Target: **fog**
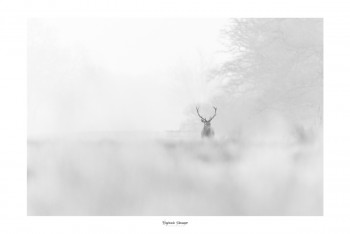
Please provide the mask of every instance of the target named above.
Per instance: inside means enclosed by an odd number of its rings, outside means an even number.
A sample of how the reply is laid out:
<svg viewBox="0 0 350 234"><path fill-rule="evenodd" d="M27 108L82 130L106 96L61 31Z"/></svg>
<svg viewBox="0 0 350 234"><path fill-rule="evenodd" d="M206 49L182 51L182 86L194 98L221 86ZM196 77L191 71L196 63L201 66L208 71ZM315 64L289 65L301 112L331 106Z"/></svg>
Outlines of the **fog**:
<svg viewBox="0 0 350 234"><path fill-rule="evenodd" d="M28 117L28 134L35 136L63 133L99 131L133 131L146 130L151 131L178 130L180 124L184 119L184 108L191 103L208 101L215 86L206 84L200 70L206 62L213 66L219 62L223 54L218 52L222 46L220 42L220 31L225 23L224 19L95 19L33 19L28 22L28 40L28 96L29 100Z"/></svg>
<svg viewBox="0 0 350 234"><path fill-rule="evenodd" d="M266 215L323 215L323 19L149 19L85 18L51 19L30 19L28 23L28 215ZM214 106L218 111L209 127L214 133L211 138L200 138L204 122L214 115Z"/></svg>

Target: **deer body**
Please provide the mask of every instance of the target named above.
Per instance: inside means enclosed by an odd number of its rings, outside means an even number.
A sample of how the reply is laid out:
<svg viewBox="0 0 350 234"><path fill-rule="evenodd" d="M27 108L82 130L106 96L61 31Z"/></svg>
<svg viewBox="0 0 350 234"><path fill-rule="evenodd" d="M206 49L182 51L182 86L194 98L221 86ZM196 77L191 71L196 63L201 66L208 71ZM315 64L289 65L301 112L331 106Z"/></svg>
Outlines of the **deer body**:
<svg viewBox="0 0 350 234"><path fill-rule="evenodd" d="M204 126L201 133L201 137L203 138L207 137L210 138L214 136L214 131L211 127L211 120L216 116L216 112L217 108L215 107L213 107L215 111L214 115L210 118L207 121L207 119L202 117L199 113L199 109L200 108L196 107L198 116L201 118L201 122L205 125Z"/></svg>
<svg viewBox="0 0 350 234"><path fill-rule="evenodd" d="M208 126L205 125L202 130L201 134L202 138L207 137L213 137L215 134L214 130L212 129L210 125Z"/></svg>

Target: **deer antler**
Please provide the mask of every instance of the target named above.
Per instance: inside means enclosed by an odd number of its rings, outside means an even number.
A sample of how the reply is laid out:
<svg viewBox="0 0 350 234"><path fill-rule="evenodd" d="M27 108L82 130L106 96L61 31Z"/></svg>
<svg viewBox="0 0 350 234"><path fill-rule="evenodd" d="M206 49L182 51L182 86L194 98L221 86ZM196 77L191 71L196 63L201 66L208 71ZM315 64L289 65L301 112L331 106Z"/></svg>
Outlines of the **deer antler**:
<svg viewBox="0 0 350 234"><path fill-rule="evenodd" d="M202 117L199 113L199 107L196 107L197 113L199 117L203 120L207 120L206 119Z"/></svg>
<svg viewBox="0 0 350 234"><path fill-rule="evenodd" d="M213 107L215 111L214 115L207 121L211 121L216 115L217 108L213 106Z"/></svg>

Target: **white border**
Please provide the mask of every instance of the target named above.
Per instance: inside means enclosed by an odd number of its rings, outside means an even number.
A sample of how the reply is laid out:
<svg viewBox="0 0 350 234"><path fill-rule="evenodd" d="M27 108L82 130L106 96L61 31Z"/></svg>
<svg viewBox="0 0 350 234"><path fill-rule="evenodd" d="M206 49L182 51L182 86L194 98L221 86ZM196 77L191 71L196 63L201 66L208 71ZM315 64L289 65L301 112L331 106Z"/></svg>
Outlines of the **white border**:
<svg viewBox="0 0 350 234"><path fill-rule="evenodd" d="M314 1L296 0L287 2L275 0L262 1L254 0L235 1L229 0L206 1L194 0L169 1L155 0L150 1L134 0L124 1L62 0L55 3L44 0L27 1L9 1L0 3L0 102L1 109L0 128L0 233L53 233L166 233L266 233L271 234L308 233L350 233L350 188L350 170L349 166L350 158L348 143L350 138L349 134L350 106L346 100L350 100L349 51L350 36L349 29L348 6L340 1ZM95 17L241 17L324 17L325 33L325 97L324 194L324 216L318 217L178 217L178 219L189 222L188 226L171 228L163 226L161 221L177 219L173 217L26 217L26 208L26 89L26 17L83 17Z"/></svg>

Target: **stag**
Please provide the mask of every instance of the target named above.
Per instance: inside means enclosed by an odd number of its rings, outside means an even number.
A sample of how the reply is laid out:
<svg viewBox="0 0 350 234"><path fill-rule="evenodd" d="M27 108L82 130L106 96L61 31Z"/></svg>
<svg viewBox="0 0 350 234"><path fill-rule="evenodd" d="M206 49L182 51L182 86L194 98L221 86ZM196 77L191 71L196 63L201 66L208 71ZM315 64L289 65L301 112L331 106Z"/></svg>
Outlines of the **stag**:
<svg viewBox="0 0 350 234"><path fill-rule="evenodd" d="M199 113L199 107L196 107L197 113L200 118L202 123L204 123L204 126L201 133L202 138L208 137L209 138L214 136L214 131L211 127L211 121L216 115L217 108L213 106L213 107L215 111L214 115L207 120L206 118L202 117Z"/></svg>

